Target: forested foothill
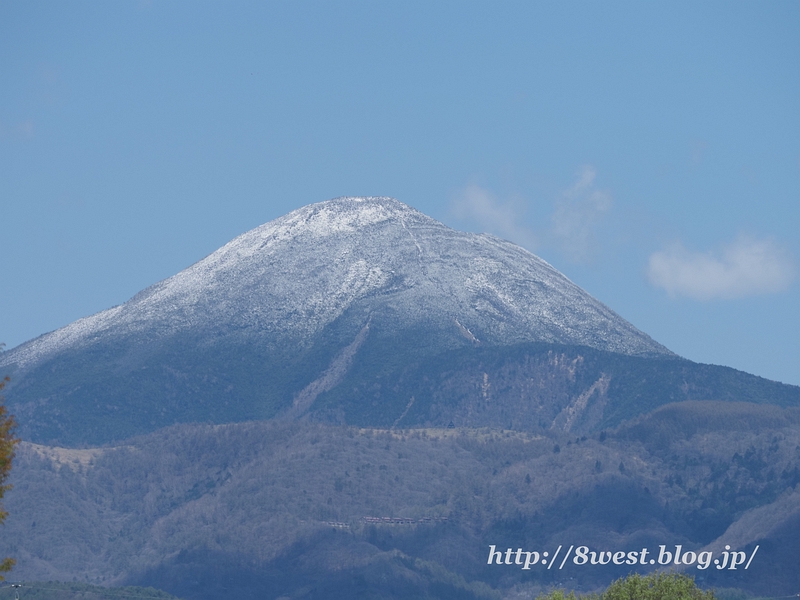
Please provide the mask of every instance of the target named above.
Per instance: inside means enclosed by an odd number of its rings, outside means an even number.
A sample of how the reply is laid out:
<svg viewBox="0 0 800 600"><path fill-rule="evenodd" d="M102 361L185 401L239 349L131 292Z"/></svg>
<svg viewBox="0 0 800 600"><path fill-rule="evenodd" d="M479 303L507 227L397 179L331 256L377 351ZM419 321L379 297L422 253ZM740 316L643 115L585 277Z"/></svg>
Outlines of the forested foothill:
<svg viewBox="0 0 800 600"><path fill-rule="evenodd" d="M283 597L478 598L523 597L557 587L591 591L629 573L631 566L603 565L532 570L487 564L488 546L546 550L571 543L603 550L682 545L684 550L720 549L724 543L745 551L761 546L749 570L689 570L701 587L741 588L758 594L785 595L800 587L794 560L800 550L800 469L800 409L712 401L672 403L618 427L586 435L543 430L537 433L498 429L438 428L400 429L361 428L306 422L268 421L223 425L178 425L110 447L68 449L25 443L19 445L13 476L14 492L5 499L11 515L3 533L0 555L16 556L19 579L64 580L105 585L149 585L185 598L210 598L228 594L243 598Z"/></svg>

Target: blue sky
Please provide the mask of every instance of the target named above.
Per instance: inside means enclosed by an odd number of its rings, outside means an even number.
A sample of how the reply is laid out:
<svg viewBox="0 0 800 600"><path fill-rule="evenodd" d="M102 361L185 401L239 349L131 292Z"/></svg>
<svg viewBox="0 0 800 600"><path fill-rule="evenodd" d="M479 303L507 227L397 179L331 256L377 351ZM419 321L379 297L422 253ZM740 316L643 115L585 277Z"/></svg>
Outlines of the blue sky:
<svg viewBox="0 0 800 600"><path fill-rule="evenodd" d="M7 348L130 298L139 290L192 264L240 233L301 206L343 195L391 195L456 228L494 233L526 246L668 348L695 361L727 365L786 383L800 384L800 233L800 3L794 2L138 2L33 2L5 0L0 6L0 336Z"/></svg>

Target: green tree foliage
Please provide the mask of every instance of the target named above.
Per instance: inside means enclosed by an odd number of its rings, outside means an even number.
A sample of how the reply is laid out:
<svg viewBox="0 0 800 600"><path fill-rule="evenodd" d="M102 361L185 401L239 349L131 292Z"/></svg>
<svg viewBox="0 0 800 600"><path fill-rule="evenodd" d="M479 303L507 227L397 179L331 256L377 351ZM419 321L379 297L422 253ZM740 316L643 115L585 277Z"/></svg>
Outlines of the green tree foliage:
<svg viewBox="0 0 800 600"><path fill-rule="evenodd" d="M697 587L692 577L684 574L656 572L644 576L635 573L614 582L600 595L595 594L576 596L574 592L567 593L563 590L554 590L545 595L540 595L536 600L716 600L713 591L704 591Z"/></svg>
<svg viewBox="0 0 800 600"><path fill-rule="evenodd" d="M6 407L2 403L3 399L0 395L0 499L12 487L5 483L9 475L14 455L14 449L19 440L14 435L14 431L16 424L12 416L8 415ZM14 559L6 558L0 562L0 573L10 571L15 563ZM7 515L0 504L0 524L4 521ZM9 380L7 376L0 383L0 392ZM0 582L4 579L0 574Z"/></svg>
<svg viewBox="0 0 800 600"><path fill-rule="evenodd" d="M545 595L541 595L537 597L537 600L597 600L597 595L580 596L576 596L575 592L571 590L568 594L565 590L560 589L556 589Z"/></svg>
<svg viewBox="0 0 800 600"><path fill-rule="evenodd" d="M645 576L633 574L613 582L602 596L602 600L714 600L715 596L712 591L703 591L696 586L693 578L685 574L671 573L653 573Z"/></svg>

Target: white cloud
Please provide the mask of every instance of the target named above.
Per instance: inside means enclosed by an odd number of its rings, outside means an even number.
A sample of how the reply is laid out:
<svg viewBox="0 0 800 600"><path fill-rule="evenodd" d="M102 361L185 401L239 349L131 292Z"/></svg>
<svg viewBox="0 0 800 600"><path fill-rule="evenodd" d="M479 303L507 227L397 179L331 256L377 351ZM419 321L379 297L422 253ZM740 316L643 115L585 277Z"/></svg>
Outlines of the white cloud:
<svg viewBox="0 0 800 600"><path fill-rule="evenodd" d="M647 273L650 284L666 290L671 297L684 296L700 300L729 299L762 294L777 293L787 288L794 278L795 266L791 255L771 239L758 240L747 236L739 236L735 241L721 248L720 252L690 252L679 242L650 256Z"/></svg>
<svg viewBox="0 0 800 600"><path fill-rule="evenodd" d="M532 230L520 224L525 208L515 201L500 202L490 191L470 183L452 203L452 212L456 218L473 222L487 232L512 241L531 250L537 245L537 239Z"/></svg>
<svg viewBox="0 0 800 600"><path fill-rule="evenodd" d="M610 210L612 203L610 194L596 189L594 183L597 171L591 166L584 166L578 173L577 181L562 194L561 198L557 201L552 219L552 234L561 251L573 262L584 262L592 256L595 243L593 231L604 215Z"/></svg>

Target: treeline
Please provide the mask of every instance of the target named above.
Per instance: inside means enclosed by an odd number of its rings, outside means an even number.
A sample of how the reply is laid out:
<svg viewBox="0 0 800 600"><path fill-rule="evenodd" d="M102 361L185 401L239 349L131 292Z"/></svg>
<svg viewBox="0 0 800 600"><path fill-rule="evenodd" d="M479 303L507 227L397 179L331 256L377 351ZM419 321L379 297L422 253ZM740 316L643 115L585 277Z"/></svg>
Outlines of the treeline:
<svg viewBox="0 0 800 600"><path fill-rule="evenodd" d="M110 588L82 583L70 583L50 581L36 581L10 584L3 584L0 588L0 600L63 600L179 600L175 596L151 587L144 587L130 586Z"/></svg>

